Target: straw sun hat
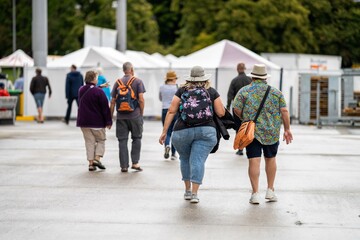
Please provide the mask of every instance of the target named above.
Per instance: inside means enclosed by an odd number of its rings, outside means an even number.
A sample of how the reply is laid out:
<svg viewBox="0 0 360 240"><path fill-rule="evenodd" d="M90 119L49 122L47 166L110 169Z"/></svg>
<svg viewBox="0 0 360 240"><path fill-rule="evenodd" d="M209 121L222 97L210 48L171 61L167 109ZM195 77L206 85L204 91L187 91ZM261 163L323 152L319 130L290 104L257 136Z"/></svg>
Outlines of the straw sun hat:
<svg viewBox="0 0 360 240"><path fill-rule="evenodd" d="M168 71L165 77L165 81L168 80L173 80L178 78L175 72L176 71L169 70L171 71Z"/></svg>
<svg viewBox="0 0 360 240"><path fill-rule="evenodd" d="M271 76L267 74L266 66L263 64L255 64L252 71L249 76L255 78L264 79L264 80L268 78L269 77Z"/></svg>

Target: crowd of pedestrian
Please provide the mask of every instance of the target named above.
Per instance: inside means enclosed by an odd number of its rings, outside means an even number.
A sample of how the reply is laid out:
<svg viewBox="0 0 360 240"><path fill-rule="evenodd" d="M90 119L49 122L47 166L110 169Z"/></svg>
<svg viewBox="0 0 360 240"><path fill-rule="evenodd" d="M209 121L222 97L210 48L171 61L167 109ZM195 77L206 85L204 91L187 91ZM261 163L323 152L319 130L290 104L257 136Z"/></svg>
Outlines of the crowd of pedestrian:
<svg viewBox="0 0 360 240"><path fill-rule="evenodd" d="M281 123L284 127L283 140L288 144L292 142L293 137L290 128L290 122L285 100L281 91L267 84L267 80L270 76L267 72L265 65L255 64L249 76L245 72L246 68L244 63L238 63L237 68L238 75L231 81L228 92L226 106L222 103L219 92L211 86L210 75L200 66L194 66L182 85L177 84L178 77L175 71L170 70L166 73L164 84L159 87L159 98L162 103L162 109L161 116L163 128L159 138L159 143L164 145L164 158L168 159L171 153L171 160L180 160L180 169L184 186L184 199L196 204L200 201L198 193L200 186L203 182L206 161L210 153L216 152L220 138L229 139L227 129L232 128L239 134L240 125L249 121L255 121L254 138L245 148L248 161L248 173L252 189L251 196L249 202L253 204L260 204L259 183L261 157L264 155L267 180L267 188L265 198L269 201L277 201L274 185L277 167L276 159L280 138ZM115 129L118 142L119 162L121 172L126 173L130 169L140 172L144 170L140 165L145 103L144 97L145 89L143 81L135 76L133 64L127 61L123 66L124 75L115 81L111 90L109 83L104 76L101 69L86 71L85 76L85 86L83 77L74 64L66 77L65 91L68 105L64 122L69 125L72 105L74 99L78 106L76 125L82 130L85 145L89 171L102 170L106 169L101 160L105 155L106 127L109 131L113 124L114 111L116 110ZM47 91L49 99L52 93L49 79L42 75L41 68L36 68L36 76L30 81L30 91L34 97L38 113L37 121L43 124L44 118L42 109ZM23 89L23 75L15 84L19 89ZM0 84L0 92L2 96L6 96L4 84ZM243 149L237 149L236 155L244 155ZM129 137L131 137L131 150L128 149Z"/></svg>

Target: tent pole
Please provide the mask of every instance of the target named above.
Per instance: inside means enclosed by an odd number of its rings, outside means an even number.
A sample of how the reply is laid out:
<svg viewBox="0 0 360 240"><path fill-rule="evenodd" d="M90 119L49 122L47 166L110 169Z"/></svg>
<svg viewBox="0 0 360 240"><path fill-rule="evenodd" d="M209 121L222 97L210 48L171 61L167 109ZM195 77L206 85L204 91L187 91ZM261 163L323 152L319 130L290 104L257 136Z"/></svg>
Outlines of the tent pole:
<svg viewBox="0 0 360 240"><path fill-rule="evenodd" d="M283 75L283 68L281 68L280 71L280 79L279 86L279 90L282 91L282 87Z"/></svg>
<svg viewBox="0 0 360 240"><path fill-rule="evenodd" d="M218 68L216 68L215 71L215 89L219 88L218 87Z"/></svg>
<svg viewBox="0 0 360 240"><path fill-rule="evenodd" d="M17 51L16 50L16 0L11 1L13 2L12 16L13 20L13 24L12 28L13 36L12 41L13 39L13 52ZM15 81L17 77L16 76L16 69L17 68L13 67L13 80Z"/></svg>

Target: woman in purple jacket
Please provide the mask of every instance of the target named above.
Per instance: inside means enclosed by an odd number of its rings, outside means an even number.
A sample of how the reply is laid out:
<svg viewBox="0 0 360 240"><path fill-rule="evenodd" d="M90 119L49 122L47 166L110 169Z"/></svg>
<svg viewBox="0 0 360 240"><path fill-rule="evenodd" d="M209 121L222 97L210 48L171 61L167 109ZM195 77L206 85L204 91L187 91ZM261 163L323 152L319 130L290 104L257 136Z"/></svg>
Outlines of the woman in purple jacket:
<svg viewBox="0 0 360 240"><path fill-rule="evenodd" d="M105 169L105 166L100 162L100 158L103 157L105 150L105 146L106 134L105 127L110 129L112 125L112 118L109 107L107 98L102 89L96 86L98 79L98 74L94 71L87 71L85 77L85 83L87 84L79 89L79 105L77 119L77 126L81 128L85 142L86 152L87 158L89 162L89 171L95 171L97 166L100 169Z"/></svg>

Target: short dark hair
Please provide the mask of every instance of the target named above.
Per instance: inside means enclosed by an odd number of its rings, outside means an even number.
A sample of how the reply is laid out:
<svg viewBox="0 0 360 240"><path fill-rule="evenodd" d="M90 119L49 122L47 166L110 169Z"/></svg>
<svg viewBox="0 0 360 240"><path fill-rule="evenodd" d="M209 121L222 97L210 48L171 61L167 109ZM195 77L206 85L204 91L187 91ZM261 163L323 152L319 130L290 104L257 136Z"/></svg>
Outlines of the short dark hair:
<svg viewBox="0 0 360 240"><path fill-rule="evenodd" d="M41 74L42 70L40 68L36 68L35 72L37 73L35 74L39 74L37 75Z"/></svg>
<svg viewBox="0 0 360 240"><path fill-rule="evenodd" d="M4 89L5 88L5 84L2 82L0 82L0 89Z"/></svg>
<svg viewBox="0 0 360 240"><path fill-rule="evenodd" d="M96 78L98 75L97 71L89 70L91 71L87 71L85 77L85 83L89 83L96 79Z"/></svg>

